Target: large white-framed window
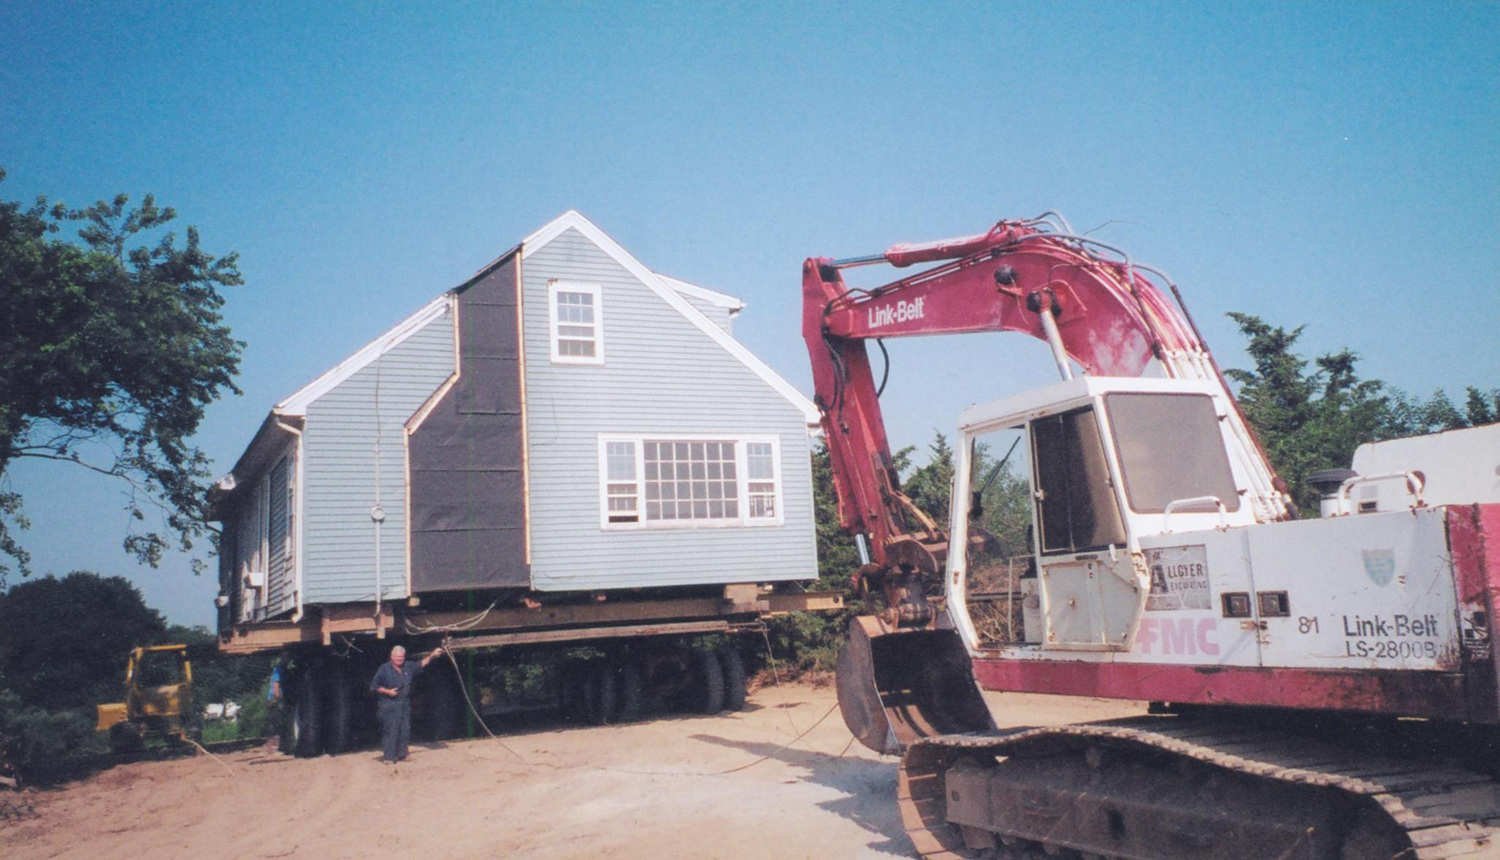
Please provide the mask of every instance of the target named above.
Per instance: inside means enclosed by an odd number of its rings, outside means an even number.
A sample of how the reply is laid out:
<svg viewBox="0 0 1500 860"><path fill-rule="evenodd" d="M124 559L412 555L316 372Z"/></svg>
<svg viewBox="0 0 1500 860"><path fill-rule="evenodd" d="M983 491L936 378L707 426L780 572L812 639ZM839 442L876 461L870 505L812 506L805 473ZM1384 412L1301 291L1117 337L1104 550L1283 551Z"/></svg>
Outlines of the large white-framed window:
<svg viewBox="0 0 1500 860"><path fill-rule="evenodd" d="M601 285L563 281L550 281L548 291L551 360L555 363L570 364L602 364L604 360L602 290Z"/></svg>
<svg viewBox="0 0 1500 860"><path fill-rule="evenodd" d="M780 525L784 522L779 440L776 436L689 435L599 434L600 526L607 530Z"/></svg>

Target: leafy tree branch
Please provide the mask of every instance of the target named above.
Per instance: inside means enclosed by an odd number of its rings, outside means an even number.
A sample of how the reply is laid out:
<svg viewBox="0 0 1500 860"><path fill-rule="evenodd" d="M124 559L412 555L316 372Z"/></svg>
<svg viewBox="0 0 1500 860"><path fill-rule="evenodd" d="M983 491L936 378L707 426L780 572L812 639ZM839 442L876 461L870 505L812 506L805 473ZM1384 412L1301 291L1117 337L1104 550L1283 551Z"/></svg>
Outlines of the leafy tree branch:
<svg viewBox="0 0 1500 860"><path fill-rule="evenodd" d="M202 518L210 473L206 457L188 441L202 420L204 408L226 392L240 393L234 383L243 347L224 323L222 289L242 284L235 253L218 258L202 249L197 228L187 227L183 241L167 227L177 215L147 194L136 207L124 194L77 210L40 197L30 206L0 199L0 341L8 344L0 359L0 559L0 588L12 567L27 575L31 559L14 532L27 528L21 493L6 476L10 464L26 459L68 463L127 483L126 508L137 523L146 523L146 508L159 509L161 528L126 534L124 549L154 567L174 545L186 551L211 531ZM78 242L57 237L63 228L77 224Z"/></svg>

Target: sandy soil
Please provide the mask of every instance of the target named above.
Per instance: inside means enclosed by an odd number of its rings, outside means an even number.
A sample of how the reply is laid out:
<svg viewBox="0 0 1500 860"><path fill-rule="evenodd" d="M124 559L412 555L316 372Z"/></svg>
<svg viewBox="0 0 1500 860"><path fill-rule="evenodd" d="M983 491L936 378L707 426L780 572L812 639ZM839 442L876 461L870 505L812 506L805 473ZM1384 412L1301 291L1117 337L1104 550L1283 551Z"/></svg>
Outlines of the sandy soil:
<svg viewBox="0 0 1500 860"><path fill-rule="evenodd" d="M263 751L121 766L61 789L27 792L37 816L20 822L0 822L0 857L317 858L419 857L806 858L895 857L911 853L895 805L896 762L853 744L835 708L834 690L798 684L759 689L744 712L713 717L672 717L646 723L604 728L542 728L490 739L415 746L410 760L396 767L381 765L374 750L303 761ZM1001 725L1058 723L1140 713L1141 704L1007 694L989 699Z"/></svg>

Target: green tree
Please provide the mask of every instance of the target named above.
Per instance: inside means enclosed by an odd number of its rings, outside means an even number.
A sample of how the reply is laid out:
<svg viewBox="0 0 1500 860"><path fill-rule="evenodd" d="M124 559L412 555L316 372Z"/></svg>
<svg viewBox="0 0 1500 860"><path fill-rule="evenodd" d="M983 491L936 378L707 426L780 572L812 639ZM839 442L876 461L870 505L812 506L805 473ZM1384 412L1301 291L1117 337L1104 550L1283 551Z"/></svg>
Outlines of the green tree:
<svg viewBox="0 0 1500 860"><path fill-rule="evenodd" d="M124 548L144 563L156 565L173 541L186 551L209 530L202 516L209 473L205 456L186 441L200 424L204 407L226 391L239 392L233 383L243 346L222 322L220 289L242 283L234 253L218 259L202 250L196 228L187 227L185 244L163 228L177 217L173 209L158 207L149 194L133 209L125 195L76 210L40 197L32 206L0 199L0 355L0 480L11 463L28 458L74 464L127 482L131 489L127 507L136 521L145 522L147 508L160 509L163 528L126 534ZM27 526L20 493L0 483L0 553L27 575L29 556L14 532ZM63 226L79 222L79 243L55 237ZM12 565L0 565L0 588ZM152 237L155 244L127 247Z"/></svg>
<svg viewBox="0 0 1500 860"><path fill-rule="evenodd" d="M948 526L951 491L955 469L952 450L944 434L934 429L934 439L928 446L928 461L923 466L912 468L910 474L902 478L902 489L915 505L946 530ZM915 446L909 446L900 450L894 458L899 472L905 472L909 467Z"/></svg>
<svg viewBox="0 0 1500 860"><path fill-rule="evenodd" d="M1229 369L1225 374L1239 385L1238 402L1300 509L1316 510L1317 494L1305 481L1311 472L1321 469L1347 467L1358 444L1391 435L1391 405L1389 392L1381 381L1359 381L1355 370L1359 356L1348 349L1318 357L1310 370L1307 361L1292 350L1304 329L1303 325L1288 331L1248 314L1230 314L1248 340L1247 348L1254 369Z"/></svg>
<svg viewBox="0 0 1500 860"><path fill-rule="evenodd" d="M840 525L830 457L826 445L820 441L813 449L811 459L814 495L815 533L819 578L815 586L819 589L848 593L851 576L860 565L857 547L853 536L843 531ZM847 621L847 613L829 613L825 614L794 612L767 620L767 638L776 659L796 670L827 670L833 667ZM859 604L851 600L849 612L859 612Z"/></svg>
<svg viewBox="0 0 1500 860"><path fill-rule="evenodd" d="M242 707L238 729L240 737L264 733L265 705L265 689L275 657L270 655L229 655L219 651L216 634L201 626L168 625L155 644L183 644L188 646L188 655L192 665L194 699L200 705L232 701L239 703Z"/></svg>
<svg viewBox="0 0 1500 860"><path fill-rule="evenodd" d="M993 452L983 440L977 442L971 469L972 490L982 488L980 525L999 539L1004 550L1012 555L1029 552L1028 527L1031 521L1028 477L1019 473L1014 458L1002 463L1007 451ZM903 491L942 528L949 529L951 495L955 472L954 453L944 433L934 430L934 438L928 447L928 462L918 468L910 465L915 446L904 447L892 457L900 472L911 471L902 480Z"/></svg>
<svg viewBox="0 0 1500 860"><path fill-rule="evenodd" d="M1493 423L1500 419L1500 389L1486 393L1472 386L1467 388L1464 407L1461 411L1443 390L1436 390L1426 400L1397 392L1392 396L1392 423L1399 436L1444 431Z"/></svg>
<svg viewBox="0 0 1500 860"><path fill-rule="evenodd" d="M168 628L160 614L147 606L137 588L122 577L104 577L92 572L76 571L60 579L49 576L20 583L0 595L0 666L5 666L4 684L28 705L50 712L86 708L119 698L128 652L135 647L160 643Z"/></svg>
<svg viewBox="0 0 1500 860"><path fill-rule="evenodd" d="M1493 423L1500 421L1500 389L1493 389L1487 394L1472 386L1466 389L1466 416L1469 426L1478 426Z"/></svg>
<svg viewBox="0 0 1500 860"><path fill-rule="evenodd" d="M819 440L812 453L812 469L815 509L815 533L819 575L818 588L842 590L847 588L851 576L860 565L857 547L853 536L841 528L838 513L837 500L829 452L825 444Z"/></svg>
<svg viewBox="0 0 1500 860"><path fill-rule="evenodd" d="M1309 368L1309 362L1293 350L1305 327L1289 330L1268 324L1255 315L1230 313L1247 340L1252 369L1228 369L1225 374L1238 385L1239 404L1300 509L1316 511L1318 494L1305 481L1314 470L1349 467L1355 448L1367 442L1490 423L1500 416L1500 390L1485 392L1470 386L1463 411L1440 389L1426 399L1414 398L1377 380L1360 380L1356 371L1358 355L1347 349L1317 357Z"/></svg>

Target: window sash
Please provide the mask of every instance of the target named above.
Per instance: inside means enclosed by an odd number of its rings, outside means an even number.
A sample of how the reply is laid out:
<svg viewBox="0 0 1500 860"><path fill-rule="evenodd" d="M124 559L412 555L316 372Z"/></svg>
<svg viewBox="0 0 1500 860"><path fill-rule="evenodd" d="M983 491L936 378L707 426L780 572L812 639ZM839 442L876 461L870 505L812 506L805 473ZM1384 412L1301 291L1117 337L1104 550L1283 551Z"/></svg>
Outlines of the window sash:
<svg viewBox="0 0 1500 860"><path fill-rule="evenodd" d="M602 288L598 285L556 281L549 282L549 337L551 358L554 363L571 364L603 364Z"/></svg>

